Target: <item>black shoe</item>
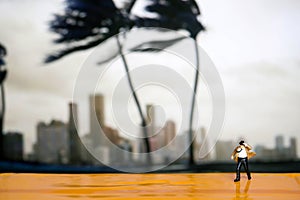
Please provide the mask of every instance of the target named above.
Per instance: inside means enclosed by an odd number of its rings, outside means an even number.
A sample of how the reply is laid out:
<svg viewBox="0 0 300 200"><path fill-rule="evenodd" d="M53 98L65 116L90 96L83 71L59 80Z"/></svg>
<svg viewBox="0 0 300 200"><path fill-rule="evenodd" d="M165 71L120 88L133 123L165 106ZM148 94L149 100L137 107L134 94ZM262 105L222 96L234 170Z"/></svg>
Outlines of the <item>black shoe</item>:
<svg viewBox="0 0 300 200"><path fill-rule="evenodd" d="M248 180L251 180L253 178L249 177L248 176Z"/></svg>
<svg viewBox="0 0 300 200"><path fill-rule="evenodd" d="M239 179L234 179L234 182L239 182L241 180Z"/></svg>

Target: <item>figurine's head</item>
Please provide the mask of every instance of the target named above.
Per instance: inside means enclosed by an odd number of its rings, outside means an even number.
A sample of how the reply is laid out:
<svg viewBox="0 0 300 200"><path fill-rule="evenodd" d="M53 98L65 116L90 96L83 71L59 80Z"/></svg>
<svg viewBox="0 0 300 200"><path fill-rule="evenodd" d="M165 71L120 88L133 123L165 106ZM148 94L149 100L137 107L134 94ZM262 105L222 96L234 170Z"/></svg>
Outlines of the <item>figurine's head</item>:
<svg viewBox="0 0 300 200"><path fill-rule="evenodd" d="M242 139L239 143L239 145L243 145L244 143L244 141Z"/></svg>

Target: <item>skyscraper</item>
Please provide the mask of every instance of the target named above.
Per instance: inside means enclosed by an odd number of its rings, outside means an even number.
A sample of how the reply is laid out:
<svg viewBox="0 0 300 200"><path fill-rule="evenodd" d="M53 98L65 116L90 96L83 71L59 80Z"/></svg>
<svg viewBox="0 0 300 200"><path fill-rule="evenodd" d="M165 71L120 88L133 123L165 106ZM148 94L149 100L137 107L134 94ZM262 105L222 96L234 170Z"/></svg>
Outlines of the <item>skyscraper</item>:
<svg viewBox="0 0 300 200"><path fill-rule="evenodd" d="M290 152L291 158L296 159L297 157L297 142L295 137L291 137L293 138L290 138Z"/></svg>
<svg viewBox="0 0 300 200"><path fill-rule="evenodd" d="M211 153L209 151L209 143L206 129L205 127L201 127L200 131L201 131L197 139L198 139L197 144L198 144L196 150L197 148L196 158L200 158L202 160L207 160L211 159Z"/></svg>
<svg viewBox="0 0 300 200"><path fill-rule="evenodd" d="M90 95L90 132L93 143L93 146L96 147L99 145L105 145L104 138L103 139L104 135L102 129L104 127L105 123L105 117L104 112L105 114L104 107L104 96L101 94L98 94L94 95Z"/></svg>
<svg viewBox="0 0 300 200"><path fill-rule="evenodd" d="M3 135L3 146L4 158L8 160L19 161L23 160L23 136L21 133L15 132L8 132L7 134Z"/></svg>
<svg viewBox="0 0 300 200"><path fill-rule="evenodd" d="M146 106L147 116L146 121L148 128L148 133L149 137L153 136L155 133L155 110L153 105L151 104L147 104Z"/></svg>
<svg viewBox="0 0 300 200"><path fill-rule="evenodd" d="M36 151L37 161L44 163L55 163L60 164L58 163L67 164L69 161L69 137L68 128L67 124L64 123L60 121L53 120L48 124L44 124L46 123L40 122L37 126L37 146Z"/></svg>
<svg viewBox="0 0 300 200"><path fill-rule="evenodd" d="M95 112L97 119L98 122L102 127L105 123L105 117L104 97L102 94L96 94L94 95L90 95L90 105L91 113L94 112Z"/></svg>
<svg viewBox="0 0 300 200"><path fill-rule="evenodd" d="M78 126L78 122L77 105L74 103L69 103L69 117L68 128L70 143L70 157L69 155L70 161L69 159L70 164L80 164L82 159L80 158L82 157L81 155L84 147L83 147L77 130Z"/></svg>
<svg viewBox="0 0 300 200"><path fill-rule="evenodd" d="M176 125L174 121L168 120L166 123L164 129L165 127L165 142L164 140L165 145L167 145L175 138L176 134Z"/></svg>
<svg viewBox="0 0 300 200"><path fill-rule="evenodd" d="M284 149L284 139L282 135L278 135L280 136L276 136L275 141L276 145L276 149L279 150L279 151Z"/></svg>
<svg viewBox="0 0 300 200"><path fill-rule="evenodd" d="M105 115L104 96L101 94L98 94L94 95L90 95L90 136L92 143L92 149L90 149L95 157L106 164L109 164L112 160L111 155L111 150L109 144L109 138L113 138L113 140L115 139L114 135L115 135L114 131L110 129L108 129L105 125ZM106 134L109 134L109 137L106 136ZM106 133L104 132L107 131Z"/></svg>

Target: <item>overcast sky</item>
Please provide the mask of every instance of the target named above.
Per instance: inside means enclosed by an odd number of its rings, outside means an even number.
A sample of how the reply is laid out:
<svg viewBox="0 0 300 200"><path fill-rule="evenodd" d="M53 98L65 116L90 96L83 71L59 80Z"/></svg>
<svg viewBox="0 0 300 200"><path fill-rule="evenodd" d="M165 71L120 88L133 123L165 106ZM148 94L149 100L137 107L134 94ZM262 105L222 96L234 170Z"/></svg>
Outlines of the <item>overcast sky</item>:
<svg viewBox="0 0 300 200"><path fill-rule="evenodd" d="M198 0L202 12L201 21L207 26L207 32L199 35L199 44L203 47L215 64L223 81L226 97L226 118L221 138L225 140L236 140L241 136L247 139L250 144L264 144L271 148L274 144L274 137L279 134L285 135L287 141L290 136L298 137L298 153L300 149L300 127L299 123L300 115L300 25L300 0L246 0L242 1L238 0ZM8 53L6 60L9 74L6 84L7 113L5 120L5 130L14 130L24 132L26 140L26 150L30 151L30 146L35 140L37 121L48 121L53 118L65 121L68 119L68 110L67 103L71 100L75 80L82 64L91 51L91 50L71 55L52 64L45 66L42 62L46 54L55 49L51 42L54 36L47 31L47 22L52 18L51 14L62 8L61 0L1 0L0 5L0 41L7 47Z"/></svg>

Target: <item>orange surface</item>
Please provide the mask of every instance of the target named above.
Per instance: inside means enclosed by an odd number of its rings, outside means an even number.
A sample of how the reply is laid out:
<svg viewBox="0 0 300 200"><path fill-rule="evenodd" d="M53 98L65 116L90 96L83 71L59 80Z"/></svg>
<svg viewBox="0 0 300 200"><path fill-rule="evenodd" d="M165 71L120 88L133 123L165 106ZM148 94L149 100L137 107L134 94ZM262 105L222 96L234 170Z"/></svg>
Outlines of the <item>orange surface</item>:
<svg viewBox="0 0 300 200"><path fill-rule="evenodd" d="M253 179L249 182L243 174L240 184L232 182L235 175L232 173L198 173L196 174L0 174L0 200L33 199L42 200L49 199L53 200L58 199L130 199L225 199L286 199L290 200L295 199L300 200L300 174L252 174Z"/></svg>

